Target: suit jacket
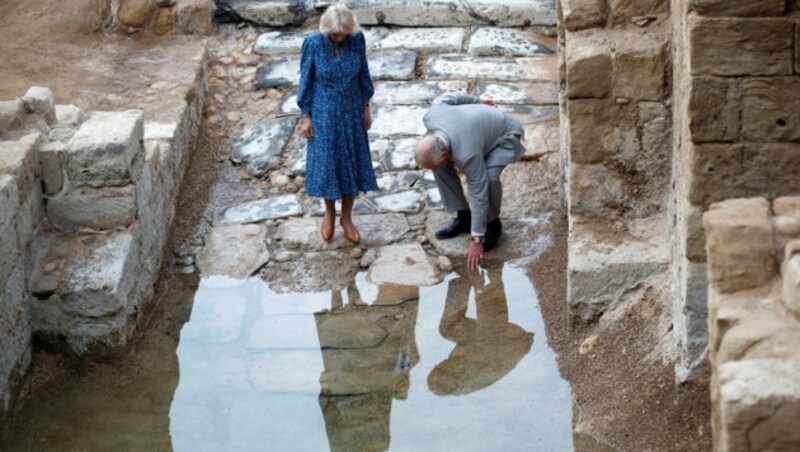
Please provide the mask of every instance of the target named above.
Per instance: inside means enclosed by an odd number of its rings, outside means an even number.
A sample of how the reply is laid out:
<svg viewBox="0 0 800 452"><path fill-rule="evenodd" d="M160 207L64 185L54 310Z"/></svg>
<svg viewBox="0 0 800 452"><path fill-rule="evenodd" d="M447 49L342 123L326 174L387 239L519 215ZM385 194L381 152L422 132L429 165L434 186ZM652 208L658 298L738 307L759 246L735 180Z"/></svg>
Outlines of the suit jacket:
<svg viewBox="0 0 800 452"><path fill-rule="evenodd" d="M472 232L483 232L487 221L488 205L488 179L487 168L495 166L505 166L518 160L527 151L521 142L524 134L521 124L511 118L498 108L481 104L479 97L461 93L447 95L424 116L423 121L429 133L443 135L447 141L450 149L450 159L467 178L470 208L472 213Z"/></svg>

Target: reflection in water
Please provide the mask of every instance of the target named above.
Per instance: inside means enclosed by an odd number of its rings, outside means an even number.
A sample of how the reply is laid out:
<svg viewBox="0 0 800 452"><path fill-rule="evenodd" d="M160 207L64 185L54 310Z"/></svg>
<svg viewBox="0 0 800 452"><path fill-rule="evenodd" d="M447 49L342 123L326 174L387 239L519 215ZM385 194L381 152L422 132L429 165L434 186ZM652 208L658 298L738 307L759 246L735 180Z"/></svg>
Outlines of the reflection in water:
<svg viewBox="0 0 800 452"><path fill-rule="evenodd" d="M544 327L533 288L521 270L510 265L491 269L485 279L454 275L433 287L374 286L360 273L351 288L325 293L275 293L260 279L203 278L195 293L190 318L182 328L178 345L165 332L183 325L181 317L150 331L137 355L119 369L102 369L71 381L63 391L47 391L24 412L26 420L12 437L13 450L47 450L62 444L61 450L168 450L167 429L174 451L254 450L362 451L377 450L572 450L572 399L567 383L560 378L552 350L547 347ZM131 367L152 363L140 372Z"/></svg>

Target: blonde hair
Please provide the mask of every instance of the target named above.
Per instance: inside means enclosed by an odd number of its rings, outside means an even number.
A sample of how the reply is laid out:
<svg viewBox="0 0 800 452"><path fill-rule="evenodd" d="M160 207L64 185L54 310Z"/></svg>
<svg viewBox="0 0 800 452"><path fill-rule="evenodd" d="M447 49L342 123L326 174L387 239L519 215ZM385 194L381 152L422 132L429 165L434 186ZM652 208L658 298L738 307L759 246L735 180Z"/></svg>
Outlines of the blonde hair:
<svg viewBox="0 0 800 452"><path fill-rule="evenodd" d="M328 35L332 33L337 33L352 34L359 31L359 24L353 12L347 7L345 3L342 2L329 6L321 17L319 29L321 33Z"/></svg>

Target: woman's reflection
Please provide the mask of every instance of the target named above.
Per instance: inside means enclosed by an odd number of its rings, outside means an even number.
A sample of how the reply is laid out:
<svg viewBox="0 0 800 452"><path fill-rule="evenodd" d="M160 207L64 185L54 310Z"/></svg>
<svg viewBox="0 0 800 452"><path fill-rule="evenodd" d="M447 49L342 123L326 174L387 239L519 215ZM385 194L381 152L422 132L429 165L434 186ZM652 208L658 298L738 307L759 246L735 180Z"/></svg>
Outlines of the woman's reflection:
<svg viewBox="0 0 800 452"><path fill-rule="evenodd" d="M503 265L499 264L488 269L488 285L483 273L472 271L449 282L447 298L439 329L443 337L456 343L449 357L435 367L428 376L428 385L431 391L438 395L464 395L483 389L495 383L511 372L532 347L533 333L527 332L517 325L509 322L508 307L502 277ZM477 314L475 320L467 317L468 303L473 288Z"/></svg>

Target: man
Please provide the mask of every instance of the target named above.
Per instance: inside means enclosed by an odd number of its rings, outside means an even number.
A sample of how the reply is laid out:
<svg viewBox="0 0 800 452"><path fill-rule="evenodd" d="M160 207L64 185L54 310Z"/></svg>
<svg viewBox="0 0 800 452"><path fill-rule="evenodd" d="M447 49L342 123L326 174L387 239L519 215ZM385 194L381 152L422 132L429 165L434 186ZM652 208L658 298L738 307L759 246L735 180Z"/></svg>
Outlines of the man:
<svg viewBox="0 0 800 452"><path fill-rule="evenodd" d="M506 166L518 160L526 151L522 141L524 133L521 125L498 109L492 100L481 101L479 97L461 93L447 95L424 116L423 121L428 132L416 145L415 158L419 166L433 170L435 179L447 211L456 212L457 216L451 223L435 232L436 237L442 239L454 237L470 231L472 235L467 257L468 269L475 269L483 263L483 254L496 246L502 233L502 225L499 218L502 196L501 173ZM465 198L458 171L466 176L469 195L469 203Z"/></svg>

